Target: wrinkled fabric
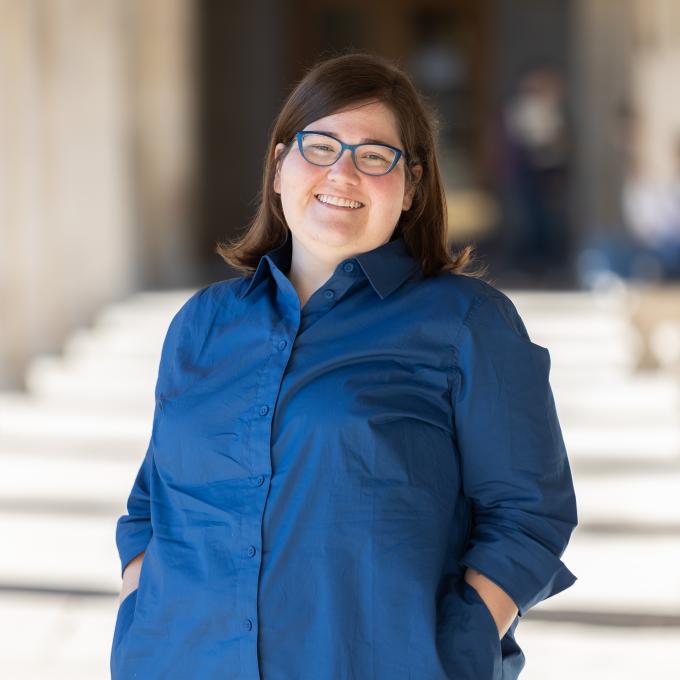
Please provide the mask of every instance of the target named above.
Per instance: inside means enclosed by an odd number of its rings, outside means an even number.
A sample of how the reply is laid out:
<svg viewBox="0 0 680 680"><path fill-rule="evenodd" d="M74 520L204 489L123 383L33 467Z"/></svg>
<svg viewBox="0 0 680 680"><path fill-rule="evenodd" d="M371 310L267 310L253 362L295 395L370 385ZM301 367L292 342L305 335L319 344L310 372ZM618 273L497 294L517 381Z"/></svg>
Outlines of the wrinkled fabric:
<svg viewBox="0 0 680 680"><path fill-rule="evenodd" d="M111 649L111 678L231 680L503 680L517 678L526 660L514 637L518 622L530 607L572 585L576 578L560 559L577 523L574 487L549 380L550 351L532 342L512 301L492 285L468 276L446 273L426 278L400 235L375 249L343 260L303 307L287 276L291 257L291 239L262 257L254 274L209 284L191 295L171 321L162 346L150 441L115 532L122 572L132 558L144 550L139 586L120 604ZM474 568L499 585L518 605L518 614L502 640L489 610L475 589L462 579L466 567Z"/></svg>

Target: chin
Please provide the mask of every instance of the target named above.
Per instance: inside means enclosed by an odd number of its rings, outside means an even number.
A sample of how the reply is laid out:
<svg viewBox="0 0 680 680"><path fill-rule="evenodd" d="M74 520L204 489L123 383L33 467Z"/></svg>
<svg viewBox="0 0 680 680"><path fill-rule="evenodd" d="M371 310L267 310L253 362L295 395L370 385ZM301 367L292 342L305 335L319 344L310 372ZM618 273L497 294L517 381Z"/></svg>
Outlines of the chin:
<svg viewBox="0 0 680 680"><path fill-rule="evenodd" d="M356 227L346 224L322 224L318 223L306 231L308 238L316 242L324 242L330 245L339 246L360 241L365 239L365 235L362 230L357 231Z"/></svg>

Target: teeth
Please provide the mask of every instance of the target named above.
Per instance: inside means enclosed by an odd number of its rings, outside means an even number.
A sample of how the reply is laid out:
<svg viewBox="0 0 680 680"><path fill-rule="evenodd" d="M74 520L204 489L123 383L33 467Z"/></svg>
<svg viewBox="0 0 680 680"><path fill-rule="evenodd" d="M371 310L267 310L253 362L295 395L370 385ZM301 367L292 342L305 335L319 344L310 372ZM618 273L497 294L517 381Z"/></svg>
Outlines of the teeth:
<svg viewBox="0 0 680 680"><path fill-rule="evenodd" d="M321 202L343 207L358 208L362 206L363 204L359 202L346 199L340 198L333 196L320 194L316 196Z"/></svg>

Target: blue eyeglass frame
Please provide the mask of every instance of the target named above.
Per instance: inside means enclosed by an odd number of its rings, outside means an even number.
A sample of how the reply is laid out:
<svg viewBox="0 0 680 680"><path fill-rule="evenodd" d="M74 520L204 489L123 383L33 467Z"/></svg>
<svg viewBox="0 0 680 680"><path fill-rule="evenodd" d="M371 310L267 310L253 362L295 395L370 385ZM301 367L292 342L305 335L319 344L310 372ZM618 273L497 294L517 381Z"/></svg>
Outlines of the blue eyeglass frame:
<svg viewBox="0 0 680 680"><path fill-rule="evenodd" d="M310 130L296 132L295 136L300 153L307 162L322 167L329 167L339 161L346 150L350 150L353 162L356 169L363 174L370 176L384 176L393 170L402 156L405 158L404 152L398 148L384 143L372 143L348 144L331 135ZM305 157L302 144L303 137L309 134L319 135L330 138L337 142L341 145L341 150L336 160L328 164L321 164L310 161ZM382 173L368 173L360 169L357 164L356 157L356 149L361 146L383 146L392 150L396 153L394 160L388 169Z"/></svg>

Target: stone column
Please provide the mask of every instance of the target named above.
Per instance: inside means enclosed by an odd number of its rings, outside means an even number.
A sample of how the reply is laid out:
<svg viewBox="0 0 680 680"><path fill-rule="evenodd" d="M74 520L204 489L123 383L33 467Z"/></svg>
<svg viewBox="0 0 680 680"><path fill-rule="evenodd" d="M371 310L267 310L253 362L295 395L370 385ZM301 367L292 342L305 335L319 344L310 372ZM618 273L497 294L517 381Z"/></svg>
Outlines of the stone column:
<svg viewBox="0 0 680 680"><path fill-rule="evenodd" d="M680 149L680 89L677 84L680 71L680 4L675 0L634 0L635 39L633 43L632 86L634 100L640 123L640 145L638 149L641 170L649 180L664 183L678 177Z"/></svg>
<svg viewBox="0 0 680 680"><path fill-rule="evenodd" d="M594 228L617 230L623 228L621 205L621 191L625 161L621 143L620 110L629 100L631 89L631 55L632 23L631 0L572 0L571 7L570 44L573 103L578 139L574 172L575 179L573 204L575 229L582 233Z"/></svg>
<svg viewBox="0 0 680 680"><path fill-rule="evenodd" d="M196 117L198 88L196 48L196 4L189 0L141 0L129 4L128 34L131 105L130 130L133 152L130 159L136 206L134 218L134 237L141 251L137 261L136 281L139 287L197 285L196 248L198 243L196 217L196 141L198 134Z"/></svg>
<svg viewBox="0 0 680 680"><path fill-rule="evenodd" d="M58 352L71 329L89 323L97 309L145 285L182 284L191 263L191 211L193 172L193 2L185 0L0 0L0 329L0 387L20 387L27 362L36 352Z"/></svg>

